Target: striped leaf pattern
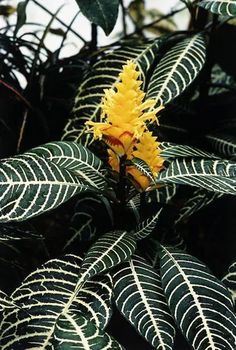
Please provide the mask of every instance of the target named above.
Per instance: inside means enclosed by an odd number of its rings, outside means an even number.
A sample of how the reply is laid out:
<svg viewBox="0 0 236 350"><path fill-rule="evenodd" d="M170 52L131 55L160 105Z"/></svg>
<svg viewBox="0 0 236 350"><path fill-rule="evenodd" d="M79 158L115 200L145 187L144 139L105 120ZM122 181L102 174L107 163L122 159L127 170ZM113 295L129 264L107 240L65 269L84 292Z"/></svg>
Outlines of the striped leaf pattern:
<svg viewBox="0 0 236 350"><path fill-rule="evenodd" d="M234 0L204 0L200 2L197 4L207 10L211 11L213 13L229 17L233 17L236 16L236 1Z"/></svg>
<svg viewBox="0 0 236 350"><path fill-rule="evenodd" d="M218 158L213 154L205 151L198 148L186 145L181 145L173 143L167 142L162 142L159 147L161 150L161 156L166 159L173 158L187 157L206 158Z"/></svg>
<svg viewBox="0 0 236 350"><path fill-rule="evenodd" d="M124 349L121 345L108 334L96 327L96 325L87 318L82 315L77 313L78 314L71 314L61 315L56 323L53 343L56 350L97 350L120 350Z"/></svg>
<svg viewBox="0 0 236 350"><path fill-rule="evenodd" d="M236 317L233 311L233 306L231 298L227 290L221 281L217 280L210 272L206 266L197 259L176 249L163 247L160 259L160 267L162 284L167 298L168 304L178 326L183 334L194 349L201 350L211 349L214 350L219 350L223 349L234 350L236 346Z"/></svg>
<svg viewBox="0 0 236 350"><path fill-rule="evenodd" d="M162 288L159 274L139 255L135 255L129 263L123 264L113 276L114 282L114 291L115 301L119 310L124 316L147 341L156 349L171 350L173 346L175 331L173 324L173 320L170 314Z"/></svg>
<svg viewBox="0 0 236 350"><path fill-rule="evenodd" d="M44 239L40 235L35 232L32 227L31 227L25 223L21 223L13 224L15 223L12 223L8 224L1 224L0 227L0 243L3 242L27 240L38 239Z"/></svg>
<svg viewBox="0 0 236 350"><path fill-rule="evenodd" d="M108 89L114 87L114 84L120 80L118 76L122 69L122 66L126 64L127 60L133 60L138 66L144 86L146 85L146 75L156 56L159 51L161 40L158 39L147 43L139 44L135 43L130 46L127 45L110 52L96 62L88 73L83 82L79 88L72 114L72 118L68 122L65 128L63 138L65 140L74 141L79 142L83 136L83 144L86 145L92 140L89 134L85 135L86 128L84 124L87 120L100 121L100 106L101 100L104 95L104 89Z"/></svg>
<svg viewBox="0 0 236 350"><path fill-rule="evenodd" d="M146 202L149 203L162 203L166 204L170 202L172 198L176 195L178 185L174 184L170 183L172 184L167 184L160 186L156 189L146 193Z"/></svg>
<svg viewBox="0 0 236 350"><path fill-rule="evenodd" d="M76 288L78 279L79 267L82 259L72 255L68 255L64 258L51 260L46 263L27 277L22 284L12 295L12 300L22 307L4 311L1 327L1 349L33 349L42 350L51 349L56 323L61 314L66 315L69 313L79 312L101 329L105 327L110 317L110 308L111 296L110 279L104 275L102 279L87 282L80 291L80 295L76 295Z"/></svg>
<svg viewBox="0 0 236 350"><path fill-rule="evenodd" d="M232 194L236 194L236 164L225 160L203 159L198 160L193 158L186 159L177 159L173 160L165 170L159 173L157 180L157 182L167 182L195 186L207 189L207 190L212 191L223 193Z"/></svg>
<svg viewBox="0 0 236 350"><path fill-rule="evenodd" d="M155 178L154 178L149 166L148 165L146 162L139 158L133 158L132 161L133 164L136 168L153 182L155 182Z"/></svg>
<svg viewBox="0 0 236 350"><path fill-rule="evenodd" d="M199 188L201 189L196 189L193 194L184 204L181 208L178 213L178 215L175 221L176 224L181 222L187 219L197 212L201 209L212 203L214 201L223 196L223 193L217 192L206 191L205 189Z"/></svg>
<svg viewBox="0 0 236 350"><path fill-rule="evenodd" d="M17 307L16 304L12 298L7 295L7 294L0 290L0 311L2 312L4 309L9 308L15 308Z"/></svg>
<svg viewBox="0 0 236 350"><path fill-rule="evenodd" d="M87 280L94 276L130 259L136 248L136 241L132 234L126 232L120 231L113 231L105 234L100 238L91 246L86 255L81 266L78 283L78 289Z"/></svg>
<svg viewBox="0 0 236 350"><path fill-rule="evenodd" d="M106 184L104 178L104 171L101 160L97 157L89 150L82 145L74 142L59 141L53 142L42 145L35 148L26 153L28 155L33 155L35 154L46 159L60 167L61 169L65 169L76 175L80 181L87 185L91 187L98 188L105 187Z"/></svg>
<svg viewBox="0 0 236 350"><path fill-rule="evenodd" d="M234 303L236 306L236 262L234 261L230 266L228 269L228 273L223 277L222 281L227 288L230 292Z"/></svg>
<svg viewBox="0 0 236 350"><path fill-rule="evenodd" d="M201 34L197 34L192 37L184 39L178 43L164 55L154 71L152 76L148 85L146 98L150 98L155 99L157 105L166 104L173 100L175 97L179 96L196 77L203 67L205 60L205 45L204 36Z"/></svg>
<svg viewBox="0 0 236 350"><path fill-rule="evenodd" d="M59 167L55 164L41 157L34 155L20 155L0 161L0 198L1 202L0 215L0 222L17 221L21 221L55 208L75 195L88 188L88 186L83 184L78 177L67 170Z"/></svg>
<svg viewBox="0 0 236 350"><path fill-rule="evenodd" d="M236 137L233 135L229 135L221 133L213 133L215 134L210 134L205 136L206 139L213 149L214 151L218 153L224 157L231 158L236 158Z"/></svg>
<svg viewBox="0 0 236 350"><path fill-rule="evenodd" d="M211 96L218 95L227 92L233 87L235 87L235 80L233 76L231 75L226 74L218 64L215 64L212 69L211 78L211 85L209 89L208 94Z"/></svg>
<svg viewBox="0 0 236 350"><path fill-rule="evenodd" d="M134 233L134 237L138 240L139 240L143 239L147 237L153 232L156 227L161 211L162 213L162 208L161 208L150 218L140 223L136 229Z"/></svg>

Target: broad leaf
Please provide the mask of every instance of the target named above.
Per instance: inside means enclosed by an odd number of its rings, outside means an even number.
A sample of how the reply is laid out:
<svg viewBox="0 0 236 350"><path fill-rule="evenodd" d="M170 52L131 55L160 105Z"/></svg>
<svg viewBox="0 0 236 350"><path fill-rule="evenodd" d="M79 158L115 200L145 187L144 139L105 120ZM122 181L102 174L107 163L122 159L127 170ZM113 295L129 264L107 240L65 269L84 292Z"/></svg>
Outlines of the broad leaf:
<svg viewBox="0 0 236 350"><path fill-rule="evenodd" d="M217 14L229 17L233 17L236 16L236 1L234 0L204 0L200 2L197 4L205 9Z"/></svg>
<svg viewBox="0 0 236 350"><path fill-rule="evenodd" d="M223 156L223 157L227 157L236 159L236 137L233 135L226 134L222 133L214 133L206 135L206 139L213 149L216 152Z"/></svg>
<svg viewBox="0 0 236 350"><path fill-rule="evenodd" d="M176 194L178 185L174 184L166 184L162 186L161 186L156 189L146 193L146 202L149 203L161 203L168 204L171 200Z"/></svg>
<svg viewBox="0 0 236 350"><path fill-rule="evenodd" d="M139 224L134 233L134 237L138 240L143 239L149 236L153 231L156 227L161 211L162 213L162 208L161 208L150 218L147 219Z"/></svg>
<svg viewBox="0 0 236 350"><path fill-rule="evenodd" d="M205 159L194 159L189 158L185 159L176 159L171 162L166 169L160 172L157 179L157 182L167 182L188 185L204 188L210 191L220 192L221 193L236 194L236 163L230 162L225 160Z"/></svg>
<svg viewBox="0 0 236 350"><path fill-rule="evenodd" d="M161 279L165 294L172 314L178 326L183 334L194 349L201 350L211 349L218 350L225 349L230 350L234 350L236 346L236 317L233 311L233 304L229 293L223 284L213 276L206 266L197 259L176 249L163 247L160 260L161 268Z"/></svg>
<svg viewBox="0 0 236 350"><path fill-rule="evenodd" d="M217 158L214 154L201 150L201 149L186 145L181 145L173 143L167 142L162 142L159 147L161 151L161 156L166 159L173 158L187 157L210 158Z"/></svg>
<svg viewBox="0 0 236 350"><path fill-rule="evenodd" d="M234 304L236 304L236 262L233 262L228 269L228 273L223 277L222 281L229 291L230 291Z"/></svg>
<svg viewBox="0 0 236 350"><path fill-rule="evenodd" d="M4 309L9 308L15 308L17 307L16 304L12 298L7 295L7 294L0 290L0 311L2 312Z"/></svg>
<svg viewBox="0 0 236 350"><path fill-rule="evenodd" d="M55 349L58 350L104 350L102 349L111 350L125 350L122 346L107 333L97 328L95 324L88 319L82 315L77 313L78 314L71 314L61 315L58 320L56 324L53 344L55 344Z"/></svg>
<svg viewBox="0 0 236 350"><path fill-rule="evenodd" d="M80 295L76 293L79 269L81 259L73 255L69 255L62 259L56 259L49 261L40 268L28 276L12 295L12 299L22 307L4 311L1 327L2 332L1 339L2 349L32 349L45 350L51 347L57 321L62 314L66 316L68 313L80 312L89 320L95 324L98 328L104 329L110 318L110 310L111 296L110 279L105 276L99 279L87 282L80 290Z"/></svg>
<svg viewBox="0 0 236 350"><path fill-rule="evenodd" d="M100 107L101 101L104 96L104 89L114 88L115 83L119 82L119 74L122 70L122 66L126 64L128 60L132 60L136 63L141 74L141 78L145 87L146 83L146 76L148 71L152 65L159 51L161 40L157 38L157 40L142 44L135 43L131 46L125 45L111 52L107 52L105 56L98 60L93 66L86 76L83 82L80 86L75 100L75 104L72 113L72 119L69 120L64 131L63 139L81 142L81 138L83 138L83 144L85 145L91 142L91 136L86 133L86 129L85 122L89 120L96 121L100 121Z"/></svg>
<svg viewBox="0 0 236 350"><path fill-rule="evenodd" d="M207 206L213 202L214 201L223 196L223 193L217 192L206 191L205 189L199 188L201 189L196 189L192 195L184 204L179 211L177 217L175 221L176 224L182 222L190 217L201 209Z"/></svg>
<svg viewBox="0 0 236 350"><path fill-rule="evenodd" d="M112 268L117 265L130 259L136 248L136 241L133 235L126 232L120 231L113 231L105 234L100 238L91 246L84 259L81 268L79 276L78 287L80 287L85 281L98 274Z"/></svg>
<svg viewBox="0 0 236 350"><path fill-rule="evenodd" d="M87 17L89 21L101 27L107 35L109 35L115 25L117 18L118 14L119 0L85 0L87 1L81 0L75 0L78 4L83 15Z"/></svg>
<svg viewBox="0 0 236 350"><path fill-rule="evenodd" d="M176 97L179 96L196 77L203 67L205 60L205 42L203 34L198 34L192 37L184 39L177 44L166 53L156 67L151 78L148 86L146 98L151 98L155 100L157 105L166 104L171 101Z"/></svg>
<svg viewBox="0 0 236 350"><path fill-rule="evenodd" d="M162 288L159 274L141 257L136 254L129 263L121 265L117 272L113 275L114 283L114 291L115 301L119 310L124 316L147 341L156 349L171 350L173 346L175 332L173 319L170 314Z"/></svg>
<svg viewBox="0 0 236 350"><path fill-rule="evenodd" d="M104 188L106 184L104 177L104 171L103 167L101 160L97 157L88 149L82 145L74 142L58 141L45 144L32 149L25 154L30 155L35 154L46 159L60 167L61 169L65 169L69 171L73 174L77 176L83 183L95 188Z"/></svg>

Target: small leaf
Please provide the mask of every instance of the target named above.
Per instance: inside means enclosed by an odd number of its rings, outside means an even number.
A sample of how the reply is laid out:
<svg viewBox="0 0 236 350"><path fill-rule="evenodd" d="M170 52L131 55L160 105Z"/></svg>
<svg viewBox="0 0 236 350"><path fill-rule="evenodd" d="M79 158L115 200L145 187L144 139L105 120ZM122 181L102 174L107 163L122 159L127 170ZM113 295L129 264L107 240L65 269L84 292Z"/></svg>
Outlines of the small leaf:
<svg viewBox="0 0 236 350"><path fill-rule="evenodd" d="M236 0L204 0L200 2L199 1L198 6L204 7L203 8L212 12L213 13L229 17L233 17L236 16Z"/></svg>
<svg viewBox="0 0 236 350"><path fill-rule="evenodd" d="M17 6L17 21L14 32L14 36L16 36L20 28L25 24L27 19L26 14L26 9L28 4L30 0L26 0L24 1L20 1Z"/></svg>
<svg viewBox="0 0 236 350"><path fill-rule="evenodd" d="M87 1L81 0L75 0L78 4L83 15L87 17L89 21L101 27L108 36L113 29L115 25L117 18L118 14L119 0L85 0Z"/></svg>
<svg viewBox="0 0 236 350"><path fill-rule="evenodd" d="M149 218L143 222L140 223L136 229L134 233L134 237L138 240L143 239L149 236L153 231L157 224L159 216L162 211L162 208L161 208L150 218Z"/></svg>

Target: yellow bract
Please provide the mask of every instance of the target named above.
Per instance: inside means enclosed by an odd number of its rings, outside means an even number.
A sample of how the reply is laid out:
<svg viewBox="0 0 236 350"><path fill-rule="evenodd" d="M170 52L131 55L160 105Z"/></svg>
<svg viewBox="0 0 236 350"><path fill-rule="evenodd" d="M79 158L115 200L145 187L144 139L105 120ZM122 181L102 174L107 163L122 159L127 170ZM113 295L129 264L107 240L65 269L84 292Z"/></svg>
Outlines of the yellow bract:
<svg viewBox="0 0 236 350"><path fill-rule="evenodd" d="M155 101L150 99L143 102L145 95L141 88L142 81L138 79L141 73L137 71L137 65L132 61L128 61L119 75L119 81L114 84L114 88L108 89L104 91L105 95L101 103L101 122L96 122L88 121L86 124L90 126L89 131L93 133L95 139L103 139L109 147L109 162L113 170L119 172L119 159L123 156L130 160L135 157L142 159L147 163L155 177L162 166L163 162L158 149L158 142L147 129L146 122L158 122L156 115L163 107L154 108ZM147 177L133 166L128 166L127 171L139 185L142 189L146 189L150 183Z"/></svg>

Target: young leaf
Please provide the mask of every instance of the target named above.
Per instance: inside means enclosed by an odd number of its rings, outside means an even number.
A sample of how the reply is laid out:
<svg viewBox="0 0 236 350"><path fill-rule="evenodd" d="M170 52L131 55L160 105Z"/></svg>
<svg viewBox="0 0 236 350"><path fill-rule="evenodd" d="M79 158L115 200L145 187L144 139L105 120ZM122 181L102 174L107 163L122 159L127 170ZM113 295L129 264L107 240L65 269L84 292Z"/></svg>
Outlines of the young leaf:
<svg viewBox="0 0 236 350"><path fill-rule="evenodd" d="M155 69L148 85L146 98L155 100L157 105L164 104L164 105L171 101L182 93L187 87L196 77L203 67L205 60L206 48L204 37L202 34L197 34L192 37L182 40L167 52L163 57Z"/></svg>
<svg viewBox="0 0 236 350"><path fill-rule="evenodd" d="M101 27L108 36L114 27L117 19L118 14L119 0L85 0L87 1L81 0L75 0L78 4L83 15L87 17L89 21Z"/></svg>
<svg viewBox="0 0 236 350"><path fill-rule="evenodd" d="M162 211L163 208L161 208L150 218L149 218L143 222L140 223L136 229L134 233L134 237L138 240L143 239L150 235L153 231L158 221L159 216Z"/></svg>
<svg viewBox="0 0 236 350"><path fill-rule="evenodd" d="M177 158L171 162L166 169L160 172L156 180L158 182L166 182L175 183L199 187L204 188L210 191L220 192L221 193L236 194L236 164L225 160L205 159L201 159L187 158L179 159Z"/></svg>
<svg viewBox="0 0 236 350"><path fill-rule="evenodd" d="M203 8L212 12L213 13L229 17L233 17L236 16L236 1L234 0L204 0L200 2L199 1L198 6L204 7Z"/></svg>
<svg viewBox="0 0 236 350"><path fill-rule="evenodd" d="M229 293L223 284L213 276L206 266L197 259L174 248L170 248L162 247L162 251L160 255L160 266L162 284L172 314L178 326L183 334L194 349L201 350L211 349L216 350L220 349L234 350L236 346L236 317L234 313L232 301Z"/></svg>
<svg viewBox="0 0 236 350"><path fill-rule="evenodd" d="M122 346L107 333L97 328L95 324L81 314L77 313L78 314L71 314L61 315L56 323L53 344L57 350L104 350L102 349L111 350L125 350Z"/></svg>
<svg viewBox="0 0 236 350"><path fill-rule="evenodd" d="M171 350L173 346L175 332L174 323L169 311L160 281L160 276L143 258L136 254L128 263L121 265L117 271L113 274L114 286L114 294L117 307L124 316L147 341L156 349Z"/></svg>
<svg viewBox="0 0 236 350"><path fill-rule="evenodd" d="M99 328L104 329L108 322L110 317L111 289L110 284L110 280L107 276L85 283L78 296L76 290L80 265L82 259L73 255L68 255L63 258L49 261L40 268L32 273L25 279L20 287L11 295L14 302L22 306L18 308L6 310L5 309L1 325L1 343L2 349L8 350L13 349L46 349L51 347L57 321L60 316L76 312L82 314Z"/></svg>
<svg viewBox="0 0 236 350"><path fill-rule="evenodd" d="M81 266L79 277L78 286L82 285L85 281L98 274L102 272L112 268L117 265L130 259L136 248L136 241L134 236L126 232L120 231L113 231L105 234L94 243L91 247L87 253Z"/></svg>

